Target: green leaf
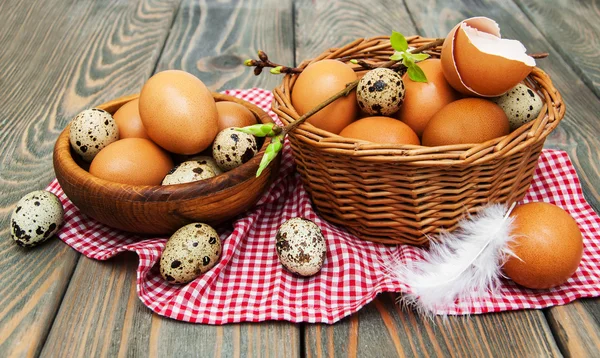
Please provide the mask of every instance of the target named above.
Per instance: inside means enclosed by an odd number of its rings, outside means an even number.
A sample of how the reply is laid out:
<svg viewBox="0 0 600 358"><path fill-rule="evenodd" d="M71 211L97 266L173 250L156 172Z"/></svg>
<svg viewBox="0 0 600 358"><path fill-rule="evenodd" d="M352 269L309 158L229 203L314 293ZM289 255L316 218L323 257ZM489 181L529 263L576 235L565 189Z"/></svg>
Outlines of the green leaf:
<svg viewBox="0 0 600 358"><path fill-rule="evenodd" d="M279 66L272 68L270 71L271 74L281 74L281 72L282 66Z"/></svg>
<svg viewBox="0 0 600 358"><path fill-rule="evenodd" d="M417 53L419 54L412 54L410 55L415 62L422 61L430 57L430 55L422 53Z"/></svg>
<svg viewBox="0 0 600 358"><path fill-rule="evenodd" d="M412 66L408 67L408 74L410 79L416 82L428 82L426 76L422 70L418 65L414 64Z"/></svg>
<svg viewBox="0 0 600 358"><path fill-rule="evenodd" d="M402 58L402 52L396 52L398 51L394 52L394 54L390 56L390 60L397 61L401 60Z"/></svg>
<svg viewBox="0 0 600 358"><path fill-rule="evenodd" d="M391 45L394 50L399 52L406 51L408 48L408 44L406 39L401 33L394 31L392 31L392 36L391 34L390 41Z"/></svg>
<svg viewBox="0 0 600 358"><path fill-rule="evenodd" d="M358 61L356 59L352 59L348 62L355 64L358 64Z"/></svg>
<svg viewBox="0 0 600 358"><path fill-rule="evenodd" d="M269 165L271 161L275 159L278 153L282 150L283 146L282 141L282 136L278 135L272 139L271 143L268 145L262 158L258 169L256 173L256 177L259 177L267 166Z"/></svg>
<svg viewBox="0 0 600 358"><path fill-rule="evenodd" d="M406 52L403 52L402 55L402 63L408 68L409 68L415 64L414 60L411 54Z"/></svg>
<svg viewBox="0 0 600 358"><path fill-rule="evenodd" d="M251 134L257 137L272 137L277 135L278 133L274 123L269 123L265 124L257 124L245 127L240 128L236 128L236 130L242 132L246 133Z"/></svg>

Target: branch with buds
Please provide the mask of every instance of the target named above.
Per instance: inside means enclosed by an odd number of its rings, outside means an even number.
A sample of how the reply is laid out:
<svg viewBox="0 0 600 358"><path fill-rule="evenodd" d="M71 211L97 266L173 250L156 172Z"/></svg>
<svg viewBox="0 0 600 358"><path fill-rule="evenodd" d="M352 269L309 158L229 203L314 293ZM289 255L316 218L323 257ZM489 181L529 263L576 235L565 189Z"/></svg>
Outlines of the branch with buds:
<svg viewBox="0 0 600 358"><path fill-rule="evenodd" d="M282 74L301 73L302 69L280 65L272 62L269 60L267 55L264 51L260 50L257 52L259 60L252 59L248 59L244 61L244 65L250 67L254 67L254 74L258 76L261 74L264 68L271 68L270 73L273 74Z"/></svg>

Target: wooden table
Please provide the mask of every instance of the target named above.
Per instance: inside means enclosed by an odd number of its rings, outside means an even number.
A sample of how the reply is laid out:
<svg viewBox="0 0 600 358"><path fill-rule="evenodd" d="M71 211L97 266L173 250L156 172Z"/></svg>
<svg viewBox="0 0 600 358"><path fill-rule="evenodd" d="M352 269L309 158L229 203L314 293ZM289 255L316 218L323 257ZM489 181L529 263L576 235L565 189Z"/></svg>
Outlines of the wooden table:
<svg viewBox="0 0 600 358"><path fill-rule="evenodd" d="M600 64L600 2L596 1L490 0L469 1L449 0L428 1L304 0L193 1L183 0L76 0L0 0L0 235L0 356L203 356L323 356L338 355L382 357L399 355L416 356L600 356L600 300L588 299L549 309L450 318L445 325L438 319L430 321L395 306L392 295L383 295L354 315L334 325L299 325L283 322L213 326L186 324L154 315L138 300L135 289L136 255L125 254L107 262L90 261L57 239L36 249L26 250L16 246L9 238L9 216L17 200L31 190L44 188L54 177L51 158L54 141L68 122L81 110L110 99L136 92L154 72L177 67L199 76L212 90L257 87L272 89L282 78L266 74L256 77L241 62L261 48L280 63L293 64L316 55L326 48L358 38L391 33L392 28L403 33L443 38L458 20L480 14L499 21L504 36L521 40L530 52L550 52L550 57L537 63L551 75L567 104L567 117L547 141L547 146L568 151L584 186L585 197L598 212L600 208L600 141Z"/></svg>

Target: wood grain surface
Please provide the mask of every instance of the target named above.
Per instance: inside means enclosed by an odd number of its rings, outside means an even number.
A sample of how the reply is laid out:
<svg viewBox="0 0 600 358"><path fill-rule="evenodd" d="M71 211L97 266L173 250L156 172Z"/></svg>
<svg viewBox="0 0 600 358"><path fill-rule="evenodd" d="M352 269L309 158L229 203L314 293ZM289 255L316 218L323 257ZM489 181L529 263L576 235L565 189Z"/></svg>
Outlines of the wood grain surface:
<svg viewBox="0 0 600 358"><path fill-rule="evenodd" d="M273 61L285 64L298 63L329 48L361 37L388 34L394 29L408 35L444 36L461 19L482 14L499 21L504 37L520 39L531 52L550 52L550 58L538 61L538 66L548 72L566 100L567 115L557 130L547 139L546 146L568 151L576 167L588 202L600 212L599 99L597 54L598 50L598 2L557 0L552 7L539 0L414 0L396 1L334 0L218 0L154 0L108 1L36 0L28 1L0 0L0 151L0 234L5 238L0 244L0 356L292 356L561 356L598 356L600 351L600 300L588 299L543 311L533 310L429 321L396 306L392 294L385 294L355 314L334 325L296 325L284 322L214 326L188 324L159 317L142 305L135 291L137 257L126 253L106 262L90 261L56 239L32 250L21 249L9 240L8 221L15 202L28 191L44 188L53 177L51 152L58 134L78 111L126 94L135 93L153 72L168 69L184 69L200 77L213 90L258 87L272 89L282 78L265 74L257 77L241 63L260 49L265 50Z"/></svg>
<svg viewBox="0 0 600 358"><path fill-rule="evenodd" d="M518 5L555 49L573 69L576 74L600 97L600 64L598 60L600 53L600 2L580 0L576 2L576 7L572 0L560 0L549 2L541 0L514 0Z"/></svg>
<svg viewBox="0 0 600 358"><path fill-rule="evenodd" d="M381 294L375 301L362 308L357 314L347 318L332 326L324 325L315 325L308 327L305 332L305 345L308 357L326 357L335 355L351 357L423 357L427 356L480 357L498 356L503 357L549 357L560 356L560 352L553 339L549 327L540 323L539 315L535 311L513 312L467 317L449 317L446 322L438 316L433 320L419 316L411 309L404 310L394 302L394 294ZM531 339L531 336L537 337L542 339Z"/></svg>
<svg viewBox="0 0 600 358"><path fill-rule="evenodd" d="M0 306L0 356L34 356L41 350L75 266L81 256L57 239L30 251L19 248L10 241L8 226L10 214L17 200L31 190L44 188L53 178L51 149L62 128L82 109L137 90L153 69L174 14L177 3L152 0L126 3L121 1L27 1L0 1L0 96L2 103L0 110L0 234L5 239L0 242L1 257L0 262Z"/></svg>

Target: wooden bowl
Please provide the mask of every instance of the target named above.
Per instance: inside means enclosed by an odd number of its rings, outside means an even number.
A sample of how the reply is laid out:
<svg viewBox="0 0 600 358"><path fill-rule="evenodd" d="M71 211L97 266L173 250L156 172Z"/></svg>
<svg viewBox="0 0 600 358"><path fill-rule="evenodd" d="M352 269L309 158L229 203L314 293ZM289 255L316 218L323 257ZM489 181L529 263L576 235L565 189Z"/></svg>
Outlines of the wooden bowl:
<svg viewBox="0 0 600 358"><path fill-rule="evenodd" d="M134 233L161 235L170 234L188 223L199 222L215 225L228 220L248 210L255 204L278 173L281 158L280 154L264 171L259 178L254 177L269 140L265 140L259 152L248 162L230 171L206 180L184 184L161 186L146 186L122 184L109 181L92 176L86 169L89 164L82 162L71 148L69 141L69 124L57 139L53 155L53 163L57 179L66 195L83 213L111 227ZM266 123L272 122L271 117L257 106L230 96L214 93L214 101L232 101L242 104L254 114L259 122ZM112 114L124 104L138 97L137 93L96 106Z"/></svg>

